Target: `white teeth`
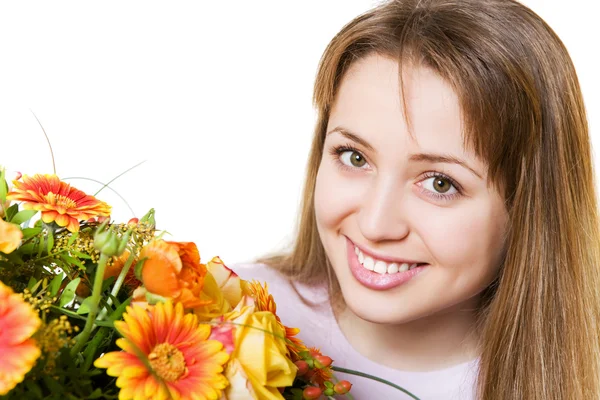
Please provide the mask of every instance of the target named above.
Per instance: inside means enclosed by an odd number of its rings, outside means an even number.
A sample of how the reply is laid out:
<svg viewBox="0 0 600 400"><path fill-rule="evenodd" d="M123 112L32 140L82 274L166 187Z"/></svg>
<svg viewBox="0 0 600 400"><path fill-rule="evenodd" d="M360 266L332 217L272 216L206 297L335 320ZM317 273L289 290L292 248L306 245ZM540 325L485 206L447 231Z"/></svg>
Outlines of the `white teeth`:
<svg viewBox="0 0 600 400"><path fill-rule="evenodd" d="M391 274L396 273L399 271L399 267L398 264L394 263L393 263L389 265L387 269L387 272Z"/></svg>
<svg viewBox="0 0 600 400"><path fill-rule="evenodd" d="M374 260L370 257L366 256L364 260L363 265L365 268L372 271L374 267Z"/></svg>
<svg viewBox="0 0 600 400"><path fill-rule="evenodd" d="M358 260L361 265L368 270L373 271L380 274L392 274L400 272L404 272L417 267L418 264L416 263L411 264L405 263L400 264L396 263L387 264L386 262L379 260L375 260L369 256L365 256L359 248L355 246L355 253L357 254Z"/></svg>
<svg viewBox="0 0 600 400"><path fill-rule="evenodd" d="M377 261L374 266L374 267L373 271L381 274L385 274L386 273L388 268L386 263L382 261Z"/></svg>

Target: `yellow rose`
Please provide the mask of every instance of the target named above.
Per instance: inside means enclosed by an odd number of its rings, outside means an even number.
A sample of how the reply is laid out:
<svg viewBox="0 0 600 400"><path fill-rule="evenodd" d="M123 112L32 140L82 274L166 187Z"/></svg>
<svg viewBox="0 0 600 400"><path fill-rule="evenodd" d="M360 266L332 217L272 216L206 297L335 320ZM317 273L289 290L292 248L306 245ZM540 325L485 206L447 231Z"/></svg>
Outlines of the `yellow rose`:
<svg viewBox="0 0 600 400"><path fill-rule="evenodd" d="M234 349L224 374L230 383L225 392L224 400L239 400L251 398L257 400L278 400L283 398L278 388L292 385L298 369L289 358L285 340L285 332L278 323L274 314L267 311L255 312L255 306L243 306L225 316L225 321L233 322L233 333Z"/></svg>
<svg viewBox="0 0 600 400"><path fill-rule="evenodd" d="M14 251L19 245L21 241L23 234L19 226L15 224L7 222L0 218L0 252L8 254Z"/></svg>
<svg viewBox="0 0 600 400"><path fill-rule="evenodd" d="M206 266L208 272L205 277L204 284L200 298L207 304L195 308L194 313L202 320L209 320L220 316L233 310L240 302L243 296L247 291L247 283L225 265L219 257L214 257Z"/></svg>

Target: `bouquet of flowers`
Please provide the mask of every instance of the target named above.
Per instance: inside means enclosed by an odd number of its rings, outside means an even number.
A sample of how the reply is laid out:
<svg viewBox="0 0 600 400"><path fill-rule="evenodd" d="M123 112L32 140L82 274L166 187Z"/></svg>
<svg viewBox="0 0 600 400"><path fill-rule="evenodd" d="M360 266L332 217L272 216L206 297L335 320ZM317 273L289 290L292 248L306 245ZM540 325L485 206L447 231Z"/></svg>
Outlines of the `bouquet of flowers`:
<svg viewBox="0 0 600 400"><path fill-rule="evenodd" d="M166 241L164 232L157 231L154 211L150 210L144 217L121 223L110 220L112 206L63 182L55 175L14 176L8 180L4 169L0 169L0 399L315 399L348 394L352 385L347 381L336 381L332 372L332 360L315 348L308 348L296 336L300 330L285 326L277 315L275 301L264 284L242 280L217 257L202 264L195 243Z"/></svg>

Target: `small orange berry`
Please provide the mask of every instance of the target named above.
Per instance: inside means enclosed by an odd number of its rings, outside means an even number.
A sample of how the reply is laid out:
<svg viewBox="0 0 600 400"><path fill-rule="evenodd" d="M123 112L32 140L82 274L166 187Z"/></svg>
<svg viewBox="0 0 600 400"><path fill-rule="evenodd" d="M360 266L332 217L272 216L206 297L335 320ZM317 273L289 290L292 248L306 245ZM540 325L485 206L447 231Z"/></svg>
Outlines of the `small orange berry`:
<svg viewBox="0 0 600 400"><path fill-rule="evenodd" d="M313 400L317 399L321 396L322 392L322 390L318 387L313 386L309 386L304 389L303 394L303 399L308 400Z"/></svg>
<svg viewBox="0 0 600 400"><path fill-rule="evenodd" d="M295 362L295 364L298 368L298 372L297 374L298 376L302 376L306 374L308 372L309 368L309 366L307 362L303 360L299 360Z"/></svg>
<svg viewBox="0 0 600 400"><path fill-rule="evenodd" d="M330 357L322 355L319 355L315 357L315 360L321 365L317 365L320 367L318 368L328 367L332 364L333 360Z"/></svg>
<svg viewBox="0 0 600 400"><path fill-rule="evenodd" d="M334 391L338 394L345 394L349 392L352 386L350 382L346 380L341 380L343 381L340 381L334 385Z"/></svg>

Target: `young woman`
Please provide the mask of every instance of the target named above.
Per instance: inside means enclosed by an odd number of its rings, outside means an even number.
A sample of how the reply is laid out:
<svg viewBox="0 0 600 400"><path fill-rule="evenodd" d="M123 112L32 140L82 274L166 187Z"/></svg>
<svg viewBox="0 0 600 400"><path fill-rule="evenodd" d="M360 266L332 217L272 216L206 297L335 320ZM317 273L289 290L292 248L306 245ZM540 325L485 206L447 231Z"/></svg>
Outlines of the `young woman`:
<svg viewBox="0 0 600 400"><path fill-rule="evenodd" d="M583 102L575 70L562 42L538 15L514 0L398 0L385 3L350 22L333 38L322 57L313 94L319 117L309 159L303 202L296 239L290 252L237 270L242 276L267 281L278 302L278 310L285 324L299 327L306 343L317 345L340 366L372 374L401 385L422 399L592 399L600 397L599 231L590 144ZM375 381L343 376L355 383L352 392L356 399L401 399L405 394Z"/></svg>

